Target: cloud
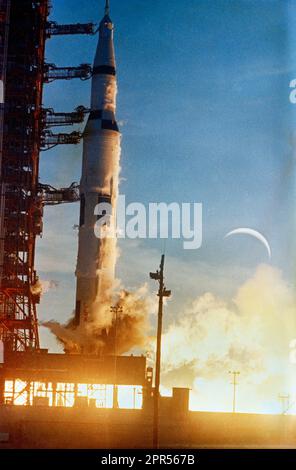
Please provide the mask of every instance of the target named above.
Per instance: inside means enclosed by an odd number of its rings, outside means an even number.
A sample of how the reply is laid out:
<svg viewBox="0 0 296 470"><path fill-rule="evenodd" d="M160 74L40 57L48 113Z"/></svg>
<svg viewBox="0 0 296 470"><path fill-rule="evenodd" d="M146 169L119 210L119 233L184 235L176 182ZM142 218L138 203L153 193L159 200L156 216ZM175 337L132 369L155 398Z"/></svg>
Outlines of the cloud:
<svg viewBox="0 0 296 470"><path fill-rule="evenodd" d="M162 360L163 364L163 382L165 386L174 385L174 376L178 380L179 370L187 367L195 401L192 406L199 409L226 409L229 403L229 381L228 371L240 370L241 389L250 390L241 408L250 411L265 406L263 402L269 400L274 410L274 399L282 388L287 388L291 394L294 393L295 382L292 367L289 363L289 341L296 336L295 300L292 290L283 279L280 271L267 265L260 265L252 277L241 285L232 301L227 302L210 293L206 293L196 298L167 329L163 336ZM209 396L215 397L215 391L220 382L227 391L211 402ZM195 373L195 377L192 376L192 369ZM262 395L264 389L264 401Z"/></svg>
<svg viewBox="0 0 296 470"><path fill-rule="evenodd" d="M48 293L51 289L55 289L59 286L59 282L54 280L44 280L38 279L36 283L35 284L31 286L31 290L32 294L36 294L35 295Z"/></svg>

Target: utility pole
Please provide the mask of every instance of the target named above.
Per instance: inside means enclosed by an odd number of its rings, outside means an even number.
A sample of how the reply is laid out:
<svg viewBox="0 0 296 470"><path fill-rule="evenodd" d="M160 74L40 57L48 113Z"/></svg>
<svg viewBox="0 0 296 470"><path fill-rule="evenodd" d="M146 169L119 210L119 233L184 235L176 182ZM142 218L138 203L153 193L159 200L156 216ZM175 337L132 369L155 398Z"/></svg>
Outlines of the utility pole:
<svg viewBox="0 0 296 470"><path fill-rule="evenodd" d="M123 308L122 307L117 305L118 306L112 306L110 307L110 311L115 314L114 331L114 383L113 404L113 408L117 409L118 407L118 398L117 377L117 328L118 314L122 314L123 310Z"/></svg>
<svg viewBox="0 0 296 470"><path fill-rule="evenodd" d="M237 382L237 378L240 374L240 371L229 371L229 375L230 373L233 377L233 381L231 383L233 386L233 410L232 408L233 413L236 413L236 388L238 384Z"/></svg>
<svg viewBox="0 0 296 470"><path fill-rule="evenodd" d="M164 285L164 265L165 257L163 254L161 258L160 269L154 273L150 273L150 278L154 280L158 281L159 285L158 294L159 299L158 312L157 341L156 353L155 376L155 382L153 398L154 403L153 426L153 448L158 449L159 447L159 393L160 381L161 359L161 346L162 328L163 306L163 297L170 297L171 291L167 290Z"/></svg>
<svg viewBox="0 0 296 470"><path fill-rule="evenodd" d="M278 397L282 404L282 413L283 415L287 413L287 412L290 408L290 395L283 395L279 394Z"/></svg>

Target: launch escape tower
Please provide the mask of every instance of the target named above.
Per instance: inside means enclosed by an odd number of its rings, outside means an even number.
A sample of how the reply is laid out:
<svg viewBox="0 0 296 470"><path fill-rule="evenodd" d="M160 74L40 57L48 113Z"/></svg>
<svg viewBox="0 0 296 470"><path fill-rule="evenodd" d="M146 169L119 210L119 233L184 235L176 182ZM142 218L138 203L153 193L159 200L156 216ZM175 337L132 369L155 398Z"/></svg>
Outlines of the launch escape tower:
<svg viewBox="0 0 296 470"><path fill-rule="evenodd" d="M8 351L39 350L38 325L36 307L40 299L40 286L34 266L36 237L42 234L43 205L79 201L78 185L74 183L68 188L57 189L39 182L39 150L47 150L59 144L77 144L83 136L78 132L53 134L50 127L70 125L83 122L85 113L89 111L81 106L71 113L56 113L51 109L42 109L43 84L58 79L80 78L85 79L92 77L92 70L88 64L83 64L78 67L57 67L53 64L45 64L44 60L46 39L54 35L85 34L95 34L95 25L91 23L85 24L60 25L48 21L49 7L49 0L0 0L0 243L0 337Z"/></svg>

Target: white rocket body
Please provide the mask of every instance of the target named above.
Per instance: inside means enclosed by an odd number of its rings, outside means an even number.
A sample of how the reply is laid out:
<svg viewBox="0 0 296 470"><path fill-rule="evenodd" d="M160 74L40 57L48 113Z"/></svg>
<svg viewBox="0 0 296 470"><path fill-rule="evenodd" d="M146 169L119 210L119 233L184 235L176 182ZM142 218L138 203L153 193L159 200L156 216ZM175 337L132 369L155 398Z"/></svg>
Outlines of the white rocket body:
<svg viewBox="0 0 296 470"><path fill-rule="evenodd" d="M95 236L94 227L99 217L94 214L96 205L101 202L110 202L115 211L117 198L120 152L120 135L115 118L117 85L116 80L115 59L113 41L113 26L108 9L99 27L99 40L94 63L91 94L91 111L84 132L82 175L80 185L80 221L78 254L76 274L77 280L75 322L77 326L93 320L93 306L99 295L106 289L110 288L114 280L116 255L116 239L100 239Z"/></svg>

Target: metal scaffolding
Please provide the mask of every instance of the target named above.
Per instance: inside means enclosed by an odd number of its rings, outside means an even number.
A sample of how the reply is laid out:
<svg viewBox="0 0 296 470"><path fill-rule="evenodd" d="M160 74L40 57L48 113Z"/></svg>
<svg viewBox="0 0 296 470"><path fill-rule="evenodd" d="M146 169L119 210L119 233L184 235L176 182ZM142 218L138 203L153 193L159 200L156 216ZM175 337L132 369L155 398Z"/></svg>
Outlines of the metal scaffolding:
<svg viewBox="0 0 296 470"><path fill-rule="evenodd" d="M57 113L52 109L43 109L43 121L44 127L49 127L66 126L75 124L79 124L83 122L85 117L85 114L89 112L89 110L83 106L78 106L74 112L66 113L67 112L62 113L62 112Z"/></svg>
<svg viewBox="0 0 296 470"><path fill-rule="evenodd" d="M64 35L83 34L91 35L95 34L96 30L96 25L92 23L80 24L81 23L75 24L58 24L52 21L47 23L47 35L48 37L60 35Z"/></svg>
<svg viewBox="0 0 296 470"><path fill-rule="evenodd" d="M41 200L44 205L56 205L64 203L68 203L77 202L80 200L79 187L78 183L74 182L67 188L61 188L57 189L50 185L42 184L39 185L39 191Z"/></svg>
<svg viewBox="0 0 296 470"><path fill-rule="evenodd" d="M60 144L79 144L83 134L76 131L69 133L52 133L51 127L81 124L89 110L80 105L71 113L55 112L52 108L42 109L43 84L59 79L68 80L73 78L88 79L92 76L92 67L86 63L76 67L59 67L44 62L45 42L50 36L76 34L95 34L95 25L91 23L62 25L48 21L49 7L49 0L0 0L0 340L4 341L6 351L21 351L39 349L38 325L36 307L40 300L40 284L35 269L35 245L36 237L42 235L44 206L79 201L79 186L74 182L67 188L57 188L39 183L39 150L48 150Z"/></svg>
<svg viewBox="0 0 296 470"><path fill-rule="evenodd" d="M6 348L14 351L39 348L36 306L39 301L39 294L34 287L39 283L34 267L36 235L41 235L43 208L37 196L39 166L40 114L41 110L43 79L43 70L48 4L47 0L12 0L0 2L1 59L2 77L1 116L1 206L0 285L0 337L4 342Z"/></svg>
<svg viewBox="0 0 296 470"><path fill-rule="evenodd" d="M71 133L61 133L55 134L50 131L47 130L42 133L41 138L40 146L41 150L48 150L58 145L78 144L81 140L82 139L82 135L80 132L74 131Z"/></svg>
<svg viewBox="0 0 296 470"><path fill-rule="evenodd" d="M48 83L57 80L69 80L74 78L78 78L82 80L86 80L91 78L92 74L92 69L91 65L87 64L82 64L76 67L59 67L54 64L44 64L44 81Z"/></svg>

